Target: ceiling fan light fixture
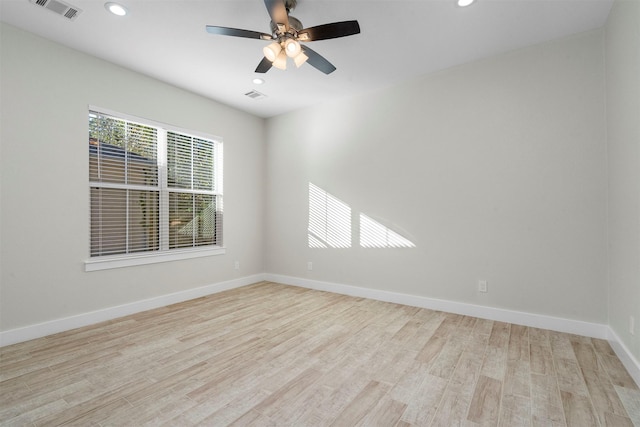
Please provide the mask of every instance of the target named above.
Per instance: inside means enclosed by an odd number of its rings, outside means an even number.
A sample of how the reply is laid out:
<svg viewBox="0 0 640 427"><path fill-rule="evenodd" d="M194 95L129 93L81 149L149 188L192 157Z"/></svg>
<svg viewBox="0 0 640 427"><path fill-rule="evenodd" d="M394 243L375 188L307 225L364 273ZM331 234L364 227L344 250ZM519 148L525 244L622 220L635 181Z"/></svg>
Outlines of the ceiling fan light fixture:
<svg viewBox="0 0 640 427"><path fill-rule="evenodd" d="M266 58L270 61L272 62L276 61L278 55L282 52L282 48L278 42L274 42L263 48L263 53Z"/></svg>
<svg viewBox="0 0 640 427"><path fill-rule="evenodd" d="M308 60L308 56L306 55L302 52L300 52L294 59L295 64L298 68L302 65Z"/></svg>
<svg viewBox="0 0 640 427"><path fill-rule="evenodd" d="M263 74L273 67L286 70L287 57L291 57L294 63L299 67L305 62L325 74L330 74L337 68L321 55L305 45L301 46L302 42L318 41L345 37L361 33L358 21L354 20L335 22L309 27L305 29L300 21L289 14L298 0L263 0L270 18L270 34L257 31L211 25L206 25L206 32L213 34L251 39L271 40L269 45L263 47L263 57L253 72ZM29 0L41 2L50 0Z"/></svg>
<svg viewBox="0 0 640 427"><path fill-rule="evenodd" d="M301 52L301 48L300 44L296 40L289 38L284 43L284 48L287 56L294 58Z"/></svg>
<svg viewBox="0 0 640 427"><path fill-rule="evenodd" d="M465 7L469 6L475 2L475 0L457 0L457 5L460 7Z"/></svg>
<svg viewBox="0 0 640 427"><path fill-rule="evenodd" d="M282 70L286 70L286 65L287 57L284 51L282 49L280 52L273 62L274 67Z"/></svg>

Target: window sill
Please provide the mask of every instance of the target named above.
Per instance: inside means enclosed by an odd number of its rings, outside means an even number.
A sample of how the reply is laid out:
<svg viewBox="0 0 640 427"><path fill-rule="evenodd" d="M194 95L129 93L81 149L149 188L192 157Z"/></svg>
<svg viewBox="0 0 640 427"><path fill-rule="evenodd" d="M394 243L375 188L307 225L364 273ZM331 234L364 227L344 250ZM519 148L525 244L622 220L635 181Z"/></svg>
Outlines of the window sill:
<svg viewBox="0 0 640 427"><path fill-rule="evenodd" d="M150 253L119 256L108 256L92 258L85 261L85 272L134 266L166 262L225 254L227 248L221 247L214 247L216 248L176 250L162 253Z"/></svg>

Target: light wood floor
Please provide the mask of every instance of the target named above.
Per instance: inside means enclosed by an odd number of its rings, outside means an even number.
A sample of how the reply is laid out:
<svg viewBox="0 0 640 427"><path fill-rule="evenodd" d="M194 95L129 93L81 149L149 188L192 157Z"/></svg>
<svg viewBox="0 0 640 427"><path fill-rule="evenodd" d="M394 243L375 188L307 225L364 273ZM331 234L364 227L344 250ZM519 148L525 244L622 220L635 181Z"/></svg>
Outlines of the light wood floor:
<svg viewBox="0 0 640 427"><path fill-rule="evenodd" d="M427 426L525 425L558 426L629 426L639 422L640 392L606 341L423 309L269 283L261 283L0 349L0 425L121 425L302 426L332 425Z"/></svg>

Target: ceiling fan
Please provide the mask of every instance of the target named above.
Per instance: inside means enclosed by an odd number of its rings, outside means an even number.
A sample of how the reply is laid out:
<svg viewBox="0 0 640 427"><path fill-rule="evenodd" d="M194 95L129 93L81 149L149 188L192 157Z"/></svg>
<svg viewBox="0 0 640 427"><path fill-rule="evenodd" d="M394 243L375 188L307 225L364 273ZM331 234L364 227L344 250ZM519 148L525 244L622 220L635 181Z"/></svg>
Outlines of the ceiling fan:
<svg viewBox="0 0 640 427"><path fill-rule="evenodd" d="M298 0L263 0L270 16L272 34L248 30L217 26L206 25L206 30L212 34L274 41L263 49L264 57L255 70L258 73L266 73L272 66L284 70L288 57L293 59L298 68L306 62L327 75L335 71L336 67L315 51L300 43L343 37L361 33L357 20L336 22L307 28L303 28L302 23L288 13L296 6Z"/></svg>

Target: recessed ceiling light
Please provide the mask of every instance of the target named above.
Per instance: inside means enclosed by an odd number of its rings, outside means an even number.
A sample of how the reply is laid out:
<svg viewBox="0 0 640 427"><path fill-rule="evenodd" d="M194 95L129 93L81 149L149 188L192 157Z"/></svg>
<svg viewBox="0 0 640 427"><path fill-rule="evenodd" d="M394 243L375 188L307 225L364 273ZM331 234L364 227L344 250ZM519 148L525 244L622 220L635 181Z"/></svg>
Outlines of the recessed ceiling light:
<svg viewBox="0 0 640 427"><path fill-rule="evenodd" d="M457 5L460 7L466 7L472 4L476 0L457 0Z"/></svg>
<svg viewBox="0 0 640 427"><path fill-rule="evenodd" d="M117 3L113 2L106 2L104 6L109 12L118 16L124 16L128 13L127 9L123 6Z"/></svg>
<svg viewBox="0 0 640 427"><path fill-rule="evenodd" d="M259 85L263 84L265 82L264 79L258 78L254 78L253 81L254 84Z"/></svg>

